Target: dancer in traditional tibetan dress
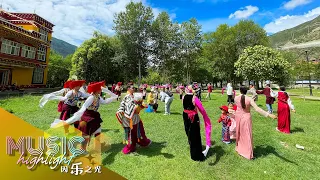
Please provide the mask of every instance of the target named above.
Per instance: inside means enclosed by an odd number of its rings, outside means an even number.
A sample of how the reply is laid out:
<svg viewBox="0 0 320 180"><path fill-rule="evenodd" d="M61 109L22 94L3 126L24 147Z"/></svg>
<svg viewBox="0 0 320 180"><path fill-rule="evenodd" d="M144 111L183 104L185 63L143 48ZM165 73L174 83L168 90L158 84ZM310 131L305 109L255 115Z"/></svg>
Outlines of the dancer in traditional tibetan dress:
<svg viewBox="0 0 320 180"><path fill-rule="evenodd" d="M185 89L185 87L181 85L179 87L179 91L180 99L182 100Z"/></svg>
<svg viewBox="0 0 320 180"><path fill-rule="evenodd" d="M238 154L244 157L249 160L254 158L253 153L253 147L252 126L252 122L250 110L251 106L260 114L264 116L265 117L270 117L274 119L278 118L274 115L264 111L256 105L256 104L253 99L247 96L246 95L247 91L246 87L241 87L240 90L241 95L237 96L235 99L235 101L237 108L235 115L236 125L236 150Z"/></svg>
<svg viewBox="0 0 320 180"><path fill-rule="evenodd" d="M133 86L129 86L128 89L127 95L124 97L116 114L116 116L118 120L124 129L125 136L124 143L126 144L122 151L125 155L126 154L136 151L136 144L138 144L143 147L147 147L151 144L151 140L146 137L144 128L143 123L139 115L142 109L146 108L146 105L141 104L143 103L142 95L141 93L133 94L134 90Z"/></svg>
<svg viewBox="0 0 320 180"><path fill-rule="evenodd" d="M276 129L277 130L283 133L290 134L290 130L291 118L290 110L292 110L294 113L295 111L294 105L293 105L289 95L285 91L285 86L284 88L283 86L279 88L279 92L271 92L271 96L274 97L278 98L278 112L277 110L278 116L278 125Z"/></svg>
<svg viewBox="0 0 320 180"><path fill-rule="evenodd" d="M90 93L90 95L82 106L80 110L75 113L74 116L65 121L65 124L71 124L80 121L78 129L82 132L82 136L84 137L85 141L82 145L83 150L84 149L85 151L87 147L90 140L90 137L94 136L97 139L101 132L101 125L99 125L103 122L98 111L99 108L101 104L108 104L116 100L118 96L114 94L106 88L105 87L105 82L98 82L96 83L92 83L88 85L88 93ZM101 92L104 92L110 95L111 97L104 100L104 99L100 97ZM52 124L52 128L53 127L60 121L56 122ZM98 141L95 142L99 142L99 139Z"/></svg>
<svg viewBox="0 0 320 180"><path fill-rule="evenodd" d="M270 95L272 94L270 94L272 90L270 87L270 81L266 81L266 85L265 89L264 89L261 91L256 91L258 95L259 94L264 94L266 97L266 104L268 111L268 112L272 114L273 113L272 104L274 104L275 98Z"/></svg>
<svg viewBox="0 0 320 180"><path fill-rule="evenodd" d="M118 97L117 101L118 100L119 100L121 96L121 93L123 89L122 88L122 83L120 82L118 82L114 90L115 90L115 93Z"/></svg>
<svg viewBox="0 0 320 180"><path fill-rule="evenodd" d="M170 91L169 87L165 88L168 90L165 92L160 92L161 101L164 102L165 102L165 114L163 115L170 115L170 107L172 103L174 98L173 95Z"/></svg>
<svg viewBox="0 0 320 180"><path fill-rule="evenodd" d="M73 80L69 80L64 83L63 89L59 90L60 91L53 92L49 94L45 94L41 99L39 104L42 109L44 106L48 101L51 96L65 96L70 89L70 85L72 81ZM61 114L63 103L64 105L64 101L60 101L58 104L58 112L60 112Z"/></svg>
<svg viewBox="0 0 320 180"><path fill-rule="evenodd" d="M64 103L62 106L62 110L59 119L64 121L70 118L73 114L79 110L78 103L82 97L84 99L88 97L90 95L79 90L85 82L84 80L77 80L71 82L70 87L71 90L64 96L57 96L53 95L49 97L49 100L55 100L64 101ZM67 123L64 127L65 131L65 134L69 134L69 126ZM75 129L76 128L78 127L78 123L77 121L74 125Z"/></svg>
<svg viewBox="0 0 320 180"><path fill-rule="evenodd" d="M183 109L184 107L183 115L185 130L189 142L191 159L195 161L204 161L206 157L208 151L211 145L211 123L209 118L200 100L194 95L194 91L191 86L187 86L189 87L186 87L186 94L183 98ZM204 120L206 139L206 148L203 152L202 150L202 146L200 128L200 121L198 113L199 110L202 115Z"/></svg>
<svg viewBox="0 0 320 180"><path fill-rule="evenodd" d="M213 88L212 84L210 82L207 86L208 91L207 89L208 93L208 95L207 93L206 99L210 99L211 101L211 95Z"/></svg>

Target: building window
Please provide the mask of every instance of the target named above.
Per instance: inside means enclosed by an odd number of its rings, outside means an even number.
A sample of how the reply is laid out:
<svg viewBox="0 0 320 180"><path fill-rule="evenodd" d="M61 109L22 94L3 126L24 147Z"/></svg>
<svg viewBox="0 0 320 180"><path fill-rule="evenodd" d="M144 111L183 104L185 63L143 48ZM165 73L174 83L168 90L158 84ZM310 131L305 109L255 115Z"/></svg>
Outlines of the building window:
<svg viewBox="0 0 320 180"><path fill-rule="evenodd" d="M9 40L5 39L3 39L2 42L1 49L1 53L7 54L14 55L18 56L20 51L20 47L19 43Z"/></svg>
<svg viewBox="0 0 320 180"><path fill-rule="evenodd" d="M38 56L38 60L42 61L46 61L46 47L41 45L42 46L39 46L37 54Z"/></svg>
<svg viewBox="0 0 320 180"><path fill-rule="evenodd" d="M31 59L35 59L36 48L30 46L24 45L23 44L21 56L27 58Z"/></svg>
<svg viewBox="0 0 320 180"><path fill-rule="evenodd" d="M40 39L47 42L48 40L48 32L40 28L40 32L39 33L41 34Z"/></svg>
<svg viewBox="0 0 320 180"><path fill-rule="evenodd" d="M43 68L35 68L33 74L33 78L32 83L35 84L43 84L44 70Z"/></svg>

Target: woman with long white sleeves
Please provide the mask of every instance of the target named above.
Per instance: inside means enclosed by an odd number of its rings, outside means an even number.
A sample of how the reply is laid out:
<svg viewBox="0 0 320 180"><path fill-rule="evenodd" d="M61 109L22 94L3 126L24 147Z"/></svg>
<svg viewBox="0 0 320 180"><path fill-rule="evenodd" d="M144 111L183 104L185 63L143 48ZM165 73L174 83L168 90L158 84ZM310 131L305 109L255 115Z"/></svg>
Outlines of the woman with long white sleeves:
<svg viewBox="0 0 320 180"><path fill-rule="evenodd" d="M82 132L82 136L84 137L85 141L82 146L85 151L91 136L93 136L96 138L100 135L101 131L101 123L103 122L98 111L100 104L108 104L112 102L117 100L118 96L113 93L106 88L104 88L105 84L105 82L97 82L99 83L90 84L88 87L88 93L92 94L90 95L82 106L80 110L76 112L73 116L64 122L66 124L72 124L78 121L80 121L78 129ZM100 96L101 92L104 92L110 95L111 97L105 100L101 97ZM57 126L56 125L62 122L58 120L50 126L54 127L59 127L59 125Z"/></svg>
<svg viewBox="0 0 320 180"><path fill-rule="evenodd" d="M277 110L278 116L278 125L276 129L277 130L283 133L285 133L290 134L290 130L291 118L290 110L294 111L295 113L295 109L289 96L285 91L285 87L280 87L279 90L279 92L275 92L271 91L270 95L278 99L278 112Z"/></svg>

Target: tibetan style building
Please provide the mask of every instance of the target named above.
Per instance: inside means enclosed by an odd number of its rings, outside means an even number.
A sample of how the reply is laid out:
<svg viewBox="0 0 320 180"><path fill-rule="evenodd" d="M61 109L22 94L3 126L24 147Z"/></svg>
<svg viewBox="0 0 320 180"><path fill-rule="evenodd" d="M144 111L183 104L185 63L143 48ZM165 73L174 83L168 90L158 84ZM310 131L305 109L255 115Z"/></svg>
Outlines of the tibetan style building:
<svg viewBox="0 0 320 180"><path fill-rule="evenodd" d="M53 24L35 14L25 13L9 13L0 9L0 83L0 87L9 86L14 84L18 87L26 88L45 87L47 79L48 65L49 58Z"/></svg>

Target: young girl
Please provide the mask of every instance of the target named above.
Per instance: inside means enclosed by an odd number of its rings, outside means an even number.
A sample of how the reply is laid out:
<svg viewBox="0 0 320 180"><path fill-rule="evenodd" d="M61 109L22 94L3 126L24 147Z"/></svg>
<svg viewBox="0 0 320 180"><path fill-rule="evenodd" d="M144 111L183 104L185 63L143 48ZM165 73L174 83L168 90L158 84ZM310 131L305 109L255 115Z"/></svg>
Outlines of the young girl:
<svg viewBox="0 0 320 180"><path fill-rule="evenodd" d="M231 125L229 129L230 134L230 138L231 140L235 140L236 138L236 128L235 113L237 109L237 106L236 105L230 104L229 106L228 113L229 111L229 116L231 120Z"/></svg>
<svg viewBox="0 0 320 180"><path fill-rule="evenodd" d="M225 144L230 144L230 134L229 129L231 125L231 120L228 114L228 107L226 106L221 106L220 108L222 113L218 121L218 123L221 123L222 121L222 142L227 143Z"/></svg>

